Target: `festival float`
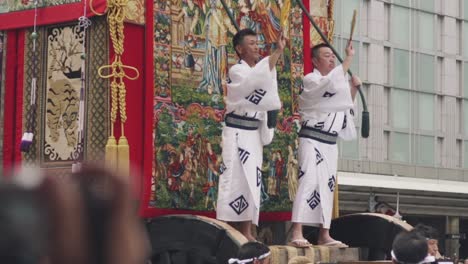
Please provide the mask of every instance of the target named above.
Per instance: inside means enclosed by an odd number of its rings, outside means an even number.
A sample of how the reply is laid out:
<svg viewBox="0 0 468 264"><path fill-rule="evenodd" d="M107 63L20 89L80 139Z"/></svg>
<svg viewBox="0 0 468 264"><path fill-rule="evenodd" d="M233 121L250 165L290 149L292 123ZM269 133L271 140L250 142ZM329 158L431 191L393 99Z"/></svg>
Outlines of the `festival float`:
<svg viewBox="0 0 468 264"><path fill-rule="evenodd" d="M257 32L262 55L268 55L281 29L290 40L277 68L279 91L283 106L279 113L274 142L264 149L262 173L262 222L256 231L259 239L271 245L274 263L285 263L295 255L303 255L314 261L330 262L380 259L388 250L394 235L399 231L412 228L393 218L370 214L339 217L333 223L334 236L356 248L342 250L322 247L299 249L278 245L285 242L290 213L297 186L297 135L298 126L297 101L304 74L311 71L310 47L320 42L333 40L333 0L224 0L88 0L2 0L0 4L0 85L2 166L3 174L8 175L18 165L35 165L50 174L62 177L77 169L83 161L105 160L107 164L134 178L139 200L139 214L146 219L153 250L152 263L226 263L246 239L232 227L215 220L217 185L222 169L220 144L228 68L238 62L230 40L238 28L250 27ZM312 18L322 35L310 24Z"/></svg>

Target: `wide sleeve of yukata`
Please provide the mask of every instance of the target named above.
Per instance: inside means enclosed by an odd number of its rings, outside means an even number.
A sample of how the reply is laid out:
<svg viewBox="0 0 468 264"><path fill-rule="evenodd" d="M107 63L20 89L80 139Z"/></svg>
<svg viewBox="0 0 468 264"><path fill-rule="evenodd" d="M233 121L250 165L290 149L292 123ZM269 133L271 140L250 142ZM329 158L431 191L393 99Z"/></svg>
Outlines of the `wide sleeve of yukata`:
<svg viewBox="0 0 468 264"><path fill-rule="evenodd" d="M260 129L259 127L260 132L260 136L262 143L264 146L269 144L272 142L274 135L274 128L268 128L267 119L268 121L267 116L265 112L264 119L263 117L260 121Z"/></svg>
<svg viewBox="0 0 468 264"><path fill-rule="evenodd" d="M354 104L352 98L347 75L343 70L342 64L332 70L328 75L324 76L321 75L317 72L310 73L304 77L303 86L304 86L299 98L303 110L311 110L325 112L338 112L353 108Z"/></svg>
<svg viewBox="0 0 468 264"><path fill-rule="evenodd" d="M226 100L231 109L242 109L246 111L264 111L277 110L281 108L281 104L278 92L276 69L270 70L269 67L269 57L266 57L259 62L252 68L239 64L233 66L229 71L230 82L228 85L228 91Z"/></svg>
<svg viewBox="0 0 468 264"><path fill-rule="evenodd" d="M339 137L346 141L352 140L356 138L357 136L354 117L355 110L354 108L346 111L345 112L345 121L343 125L343 129L339 132Z"/></svg>

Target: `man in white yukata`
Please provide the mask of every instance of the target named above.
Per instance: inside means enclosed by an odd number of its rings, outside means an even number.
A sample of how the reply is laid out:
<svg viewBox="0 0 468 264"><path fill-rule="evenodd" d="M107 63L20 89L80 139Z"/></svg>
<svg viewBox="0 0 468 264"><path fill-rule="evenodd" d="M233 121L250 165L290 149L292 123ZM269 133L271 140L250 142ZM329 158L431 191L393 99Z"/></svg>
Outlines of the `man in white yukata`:
<svg viewBox="0 0 468 264"><path fill-rule="evenodd" d="M303 236L302 225L310 225L320 227L317 244L326 246L347 247L347 245L335 240L330 236L329 231L331 220L335 186L337 181L337 165L338 153L336 144L338 136L346 140L350 140L356 138L356 129L353 121L354 113L354 100L357 90L357 86L361 84L360 79L354 75L350 82L347 73L355 52L350 42L346 49L346 57L342 65L335 66L335 56L329 46L325 44L316 45L312 50L312 59L315 68L313 72L305 76L303 82L304 87L299 98L299 109L302 125L299 135L299 150L298 154L299 162L299 186L293 206L292 217L292 233L289 245L300 247L307 247L311 245Z"/></svg>
<svg viewBox="0 0 468 264"><path fill-rule="evenodd" d="M225 170L220 177L219 182L217 208L217 219L229 222L240 222L236 228L250 241L256 240L251 233L251 223L258 225L260 205L260 199L262 179L263 146L269 144L273 137L276 117L273 113L281 108L281 104L278 92L276 68L275 66L284 49L286 41L281 35L276 45L276 50L269 56L259 61L260 56L256 33L250 29L242 29L233 37L233 45L240 59L238 63L232 66L229 71L229 79L227 87L225 124L222 134L222 156Z"/></svg>

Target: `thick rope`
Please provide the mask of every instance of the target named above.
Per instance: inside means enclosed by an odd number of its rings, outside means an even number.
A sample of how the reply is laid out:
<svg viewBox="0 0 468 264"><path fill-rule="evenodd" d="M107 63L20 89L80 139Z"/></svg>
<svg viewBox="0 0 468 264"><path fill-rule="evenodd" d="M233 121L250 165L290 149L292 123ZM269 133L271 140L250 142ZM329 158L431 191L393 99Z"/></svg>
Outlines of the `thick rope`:
<svg viewBox="0 0 468 264"><path fill-rule="evenodd" d="M98 75L102 78L107 79L111 79L111 109L110 113L111 127L111 132L106 147L106 160L109 167L117 168L124 174L129 172L129 146L124 131L124 125L127 120L126 107L126 88L124 79L134 80L139 77L139 72L135 67L129 66L122 63L122 55L124 51L124 28L125 10L128 0L108 0L107 5L107 17L109 29L115 55L114 61L111 64L102 66L98 69ZM117 119L117 113L120 113L121 131L121 136L118 145L114 135L114 126ZM127 75L126 70L131 70L134 75ZM103 74L104 69L111 72L108 74Z"/></svg>

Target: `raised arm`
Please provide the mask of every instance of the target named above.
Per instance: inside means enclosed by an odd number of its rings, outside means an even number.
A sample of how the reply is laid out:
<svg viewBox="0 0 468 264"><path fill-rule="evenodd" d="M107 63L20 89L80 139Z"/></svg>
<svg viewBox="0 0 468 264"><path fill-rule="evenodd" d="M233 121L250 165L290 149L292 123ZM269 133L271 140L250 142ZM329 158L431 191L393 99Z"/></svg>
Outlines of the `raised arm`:
<svg viewBox="0 0 468 264"><path fill-rule="evenodd" d="M279 58L283 52L286 45L286 39L281 32L277 42L277 47L275 51L270 55L269 60L269 64L270 70L273 70Z"/></svg>
<svg viewBox="0 0 468 264"><path fill-rule="evenodd" d="M356 94L358 90L358 86L362 85L362 83L359 77L355 75L353 75L350 82L350 86L352 99L354 101Z"/></svg>
<svg viewBox="0 0 468 264"><path fill-rule="evenodd" d="M355 51L352 45L352 43L353 42L349 41L345 51L346 51L346 57L344 60L342 64L343 68L343 71L346 73L349 69L351 65L353 57L354 57L355 53Z"/></svg>

